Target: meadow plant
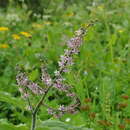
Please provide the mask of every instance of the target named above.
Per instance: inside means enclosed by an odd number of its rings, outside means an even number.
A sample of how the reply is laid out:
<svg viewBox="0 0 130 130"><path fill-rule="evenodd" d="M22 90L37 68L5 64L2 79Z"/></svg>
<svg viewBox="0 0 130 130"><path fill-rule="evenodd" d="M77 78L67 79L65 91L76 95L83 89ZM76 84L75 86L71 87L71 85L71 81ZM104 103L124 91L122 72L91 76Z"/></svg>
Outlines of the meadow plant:
<svg viewBox="0 0 130 130"><path fill-rule="evenodd" d="M63 78L63 74L69 71L69 66L73 65L73 55L75 55L79 54L79 51L80 47L82 44L83 37L87 30L92 24L93 26L93 22L84 27L80 28L77 32L76 30L74 37L70 39L67 43L67 49L64 50L64 54L60 56L60 60L58 62L58 69L54 72L54 76L53 79L47 71L46 67L44 66L41 67L41 81L47 86L44 89L41 87L36 83L35 83L28 78L25 72L19 71L16 77L17 83L19 87L19 90L22 96L22 97L26 99L28 103L30 111L32 112L32 123L31 130L35 130L36 126L36 116L39 109L42 105L46 107L47 107L47 109L48 113L58 118L62 116L64 114L68 112L71 113L75 113L80 105L80 101L76 94L72 90L72 86L66 83L65 84L65 79ZM44 99L45 99L48 93L52 88L54 88L61 92L65 93L66 96L71 98L73 102L73 104L71 103L67 106L66 106L62 104L57 108L55 108L51 107L44 103ZM30 97L30 93L37 96L41 96L41 97L37 104L34 106L30 105L32 104L29 97Z"/></svg>

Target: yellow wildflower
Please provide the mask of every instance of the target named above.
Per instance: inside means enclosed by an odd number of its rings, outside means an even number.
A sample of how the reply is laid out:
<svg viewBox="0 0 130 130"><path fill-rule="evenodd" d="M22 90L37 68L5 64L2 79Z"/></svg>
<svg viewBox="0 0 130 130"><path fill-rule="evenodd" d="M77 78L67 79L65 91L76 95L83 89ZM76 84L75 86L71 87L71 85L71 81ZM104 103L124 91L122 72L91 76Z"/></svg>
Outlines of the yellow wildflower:
<svg viewBox="0 0 130 130"><path fill-rule="evenodd" d="M123 33L125 31L123 29L119 29L118 31L119 33Z"/></svg>
<svg viewBox="0 0 130 130"><path fill-rule="evenodd" d="M104 7L103 3L101 6L100 4L97 8L102 11L103 11Z"/></svg>
<svg viewBox="0 0 130 130"><path fill-rule="evenodd" d="M24 36L30 38L28 37L32 37L32 35L30 33L26 32L20 32L20 34L22 34Z"/></svg>
<svg viewBox="0 0 130 130"><path fill-rule="evenodd" d="M9 45L5 43L4 44L0 44L0 48L6 49L4 48L9 48Z"/></svg>
<svg viewBox="0 0 130 130"><path fill-rule="evenodd" d="M88 28L90 24L85 23L81 25L82 27L87 28Z"/></svg>
<svg viewBox="0 0 130 130"><path fill-rule="evenodd" d="M14 34L12 35L13 39L18 40L20 39L20 36L16 34Z"/></svg>
<svg viewBox="0 0 130 130"><path fill-rule="evenodd" d="M74 13L72 12L65 15L69 17L75 16L74 15Z"/></svg>
<svg viewBox="0 0 130 130"><path fill-rule="evenodd" d="M45 21L44 24L49 25L53 23L49 21Z"/></svg>
<svg viewBox="0 0 130 130"><path fill-rule="evenodd" d="M35 28L42 28L42 26L44 25L35 23L31 25Z"/></svg>
<svg viewBox="0 0 130 130"><path fill-rule="evenodd" d="M0 31L8 31L10 29L7 27L0 27Z"/></svg>

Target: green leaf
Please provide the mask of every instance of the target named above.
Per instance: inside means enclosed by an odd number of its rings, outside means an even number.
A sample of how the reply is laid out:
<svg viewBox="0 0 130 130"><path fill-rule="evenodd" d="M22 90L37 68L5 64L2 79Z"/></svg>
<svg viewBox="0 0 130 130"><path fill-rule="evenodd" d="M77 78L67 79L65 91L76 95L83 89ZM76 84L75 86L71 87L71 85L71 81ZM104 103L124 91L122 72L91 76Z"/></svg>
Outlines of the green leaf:
<svg viewBox="0 0 130 130"><path fill-rule="evenodd" d="M43 128L48 127L49 129L50 130L90 130L88 128L82 127L76 127L65 123L57 120L48 120L43 122L37 127L39 128Z"/></svg>
<svg viewBox="0 0 130 130"><path fill-rule="evenodd" d="M29 75L29 79L33 81L35 81L37 78L39 74L38 69L36 69L32 71Z"/></svg>
<svg viewBox="0 0 130 130"><path fill-rule="evenodd" d="M12 97L9 93L1 91L0 92L0 101L6 102L13 105L22 109L25 107L25 102L21 99L17 97L18 98Z"/></svg>
<svg viewBox="0 0 130 130"><path fill-rule="evenodd" d="M16 125L16 126L10 123L9 123L5 120L1 119L0 122L0 129L3 130L29 130L25 124Z"/></svg>
<svg viewBox="0 0 130 130"><path fill-rule="evenodd" d="M109 44L114 45L115 44L117 39L117 35L115 34L114 33L111 37L110 42L109 40Z"/></svg>

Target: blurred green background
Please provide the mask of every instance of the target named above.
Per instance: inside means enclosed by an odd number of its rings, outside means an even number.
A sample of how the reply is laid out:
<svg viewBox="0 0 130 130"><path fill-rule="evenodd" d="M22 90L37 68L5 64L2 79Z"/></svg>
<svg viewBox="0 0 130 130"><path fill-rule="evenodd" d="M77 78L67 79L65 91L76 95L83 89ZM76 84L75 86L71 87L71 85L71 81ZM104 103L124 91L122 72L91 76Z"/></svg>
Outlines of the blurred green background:
<svg viewBox="0 0 130 130"><path fill-rule="evenodd" d="M99 20L87 33L84 38L83 46L81 47L81 51L79 55L74 57L75 63L71 70L71 72L65 75L68 83L74 86L74 90L80 99L81 101L81 106L78 113L74 114L65 114L62 118L57 119L47 114L46 108L42 107L41 108L38 114L38 126L37 130L66 130L75 129L86 130L90 129L97 130L118 130L123 129L130 130L130 98L129 100L130 92L130 25L130 0L0 0L0 130L29 130L31 119L31 115L27 108L26 102L21 98L15 78L17 73L16 67L18 63L27 73L31 80L40 83L39 77L40 75L40 66L44 63L47 67L50 74L57 68L57 62L66 47L66 41L70 39L78 28L85 24L87 24L92 20ZM55 92L50 92L46 102L50 105L55 107L59 104L68 102L66 98ZM37 101L40 97L36 97L33 102Z"/></svg>

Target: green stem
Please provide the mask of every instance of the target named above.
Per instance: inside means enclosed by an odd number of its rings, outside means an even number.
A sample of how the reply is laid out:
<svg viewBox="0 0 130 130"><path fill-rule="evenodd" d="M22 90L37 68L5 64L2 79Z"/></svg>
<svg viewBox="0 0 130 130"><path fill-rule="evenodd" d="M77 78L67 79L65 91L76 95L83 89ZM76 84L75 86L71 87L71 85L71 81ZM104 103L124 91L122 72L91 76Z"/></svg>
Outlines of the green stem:
<svg viewBox="0 0 130 130"><path fill-rule="evenodd" d="M31 130L35 130L36 122L36 114L32 113L32 125Z"/></svg>
<svg viewBox="0 0 130 130"><path fill-rule="evenodd" d="M46 96L51 87L48 87L48 88L44 95L43 95L34 109L34 111L32 113L32 125L31 130L35 130L36 126L36 116L39 109L42 104L42 103Z"/></svg>

